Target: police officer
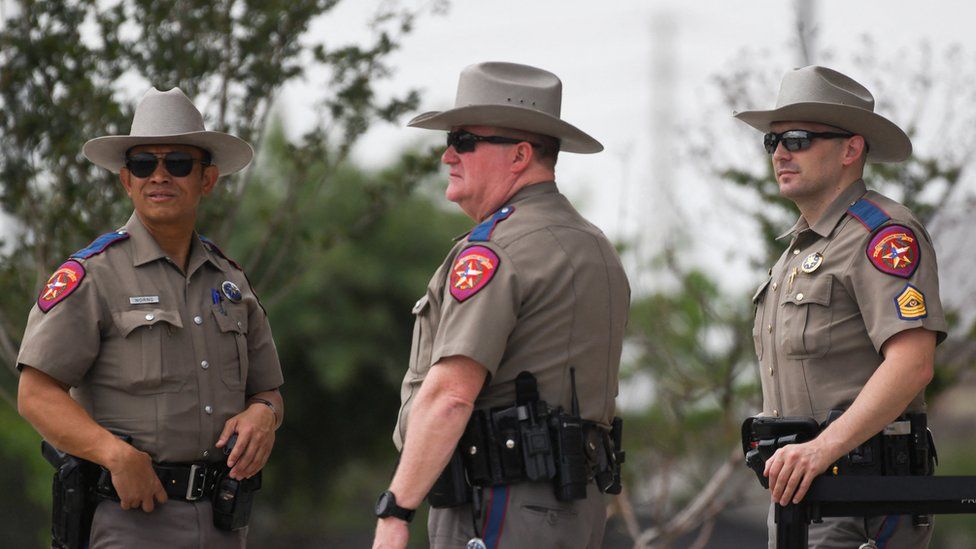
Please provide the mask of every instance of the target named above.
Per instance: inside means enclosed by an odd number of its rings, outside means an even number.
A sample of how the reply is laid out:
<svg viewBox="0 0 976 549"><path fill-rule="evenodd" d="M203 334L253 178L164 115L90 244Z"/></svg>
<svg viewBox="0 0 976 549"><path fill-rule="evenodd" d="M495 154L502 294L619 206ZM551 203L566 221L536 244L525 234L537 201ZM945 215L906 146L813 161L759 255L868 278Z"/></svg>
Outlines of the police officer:
<svg viewBox="0 0 976 549"><path fill-rule="evenodd" d="M231 478L239 480L254 476L266 463L283 417L283 403L278 387L284 382L267 318L239 265L225 257L216 245L195 232L198 205L213 189L219 177L239 171L251 161L253 151L243 139L205 129L200 112L178 88L163 92L150 88L137 107L129 135L99 137L88 142L82 152L94 163L117 174L135 209L124 227L104 235L63 263L44 285L30 313L17 364L21 371L18 398L19 411L55 448L108 468L118 501L104 500L96 508L91 533L91 548L126 547L244 547L247 530L227 531L214 528L210 499L214 478L225 461ZM237 442L227 457L223 453L234 434Z"/></svg>
<svg viewBox="0 0 976 549"><path fill-rule="evenodd" d="M912 148L908 136L895 124L874 112L874 98L865 87L835 70L811 65L784 75L776 109L735 113L735 117L762 132L781 195L795 203L801 216L787 234L791 241L754 297L756 315L753 336L760 364L764 416L809 416L822 423L830 410L846 410L811 442L781 447L765 465L773 501L782 505L802 500L814 477L904 413L925 411L924 388L932 378L935 347L945 336L946 324L940 300L936 258L929 233L905 206L867 188L861 176L866 162L901 162L910 156ZM829 518L810 527L810 548L850 548L872 543L889 547L927 547L932 528L914 525L908 516L882 516L870 518ZM770 517L770 547L775 543L775 528Z"/></svg>
<svg viewBox="0 0 976 549"><path fill-rule="evenodd" d="M525 370L536 378L540 398L553 406L571 407L574 374L581 418L607 426L614 412L619 361L629 301L629 286L614 247L597 228L585 220L556 188L554 172L557 152L598 153L603 147L595 139L560 119L561 81L548 71L520 64L489 62L469 66L460 74L455 109L421 114L409 122L409 126L449 131L442 162L449 167L450 177L445 196L479 224L454 245L413 310L416 320L410 363L402 385L402 404L393 440L402 454L395 476L377 506L378 523L373 547L405 547L410 519L453 453L473 411L512 405L516 399L516 377ZM470 539L489 547L601 547L605 521L605 500L590 481L583 500L557 501L551 482L522 482L486 488L474 510L471 504L431 510L428 527L431 547L463 547Z"/></svg>

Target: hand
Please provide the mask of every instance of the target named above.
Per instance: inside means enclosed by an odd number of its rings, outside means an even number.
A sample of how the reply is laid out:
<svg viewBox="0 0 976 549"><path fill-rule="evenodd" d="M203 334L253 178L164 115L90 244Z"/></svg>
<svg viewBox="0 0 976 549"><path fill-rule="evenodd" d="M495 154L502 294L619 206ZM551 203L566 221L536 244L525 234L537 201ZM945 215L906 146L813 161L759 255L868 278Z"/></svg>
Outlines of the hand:
<svg viewBox="0 0 976 549"><path fill-rule="evenodd" d="M404 549L407 545L409 534L408 523L400 519L393 517L389 517L378 520L372 549Z"/></svg>
<svg viewBox="0 0 976 549"><path fill-rule="evenodd" d="M771 500L784 506L790 503L799 503L806 494L814 478L825 471L833 461L819 441L815 440L801 444L791 444L778 449L765 464L764 476L768 477L771 496Z"/></svg>
<svg viewBox="0 0 976 549"><path fill-rule="evenodd" d="M119 450L109 467L113 485L120 499L121 509L135 509L139 508L148 513L153 511L156 503L165 503L168 497L158 477L152 467L152 461L149 455L120 440Z"/></svg>
<svg viewBox="0 0 976 549"><path fill-rule="evenodd" d="M275 441L275 426L276 421L274 413L270 408L261 403L255 403L226 422L216 445L217 448L223 448L234 433L238 436L237 441L227 460L227 464L231 469L229 475L236 480L240 480L251 477L263 468L269 457Z"/></svg>

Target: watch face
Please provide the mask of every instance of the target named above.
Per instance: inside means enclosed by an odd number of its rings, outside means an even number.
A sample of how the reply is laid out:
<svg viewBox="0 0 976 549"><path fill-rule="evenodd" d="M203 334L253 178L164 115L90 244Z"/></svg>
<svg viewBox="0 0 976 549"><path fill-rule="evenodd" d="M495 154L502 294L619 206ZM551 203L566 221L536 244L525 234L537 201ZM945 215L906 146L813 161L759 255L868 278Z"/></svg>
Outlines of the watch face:
<svg viewBox="0 0 976 549"><path fill-rule="evenodd" d="M378 517L383 518L387 517L391 508L395 501L393 494L389 491L385 491L378 498L375 509L375 513Z"/></svg>

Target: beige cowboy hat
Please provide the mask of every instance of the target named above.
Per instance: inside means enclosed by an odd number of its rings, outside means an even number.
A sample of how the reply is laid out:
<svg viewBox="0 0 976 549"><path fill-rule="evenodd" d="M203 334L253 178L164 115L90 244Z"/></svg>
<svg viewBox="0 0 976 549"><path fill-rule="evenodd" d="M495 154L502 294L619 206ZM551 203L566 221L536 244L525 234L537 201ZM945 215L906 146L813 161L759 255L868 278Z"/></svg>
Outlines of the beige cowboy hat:
<svg viewBox="0 0 976 549"><path fill-rule="evenodd" d="M560 151L580 153L596 153L603 150L602 143L560 118L562 83L556 75L544 70L526 65L503 62L483 62L466 67L460 75L454 109L428 112L419 115L408 122L407 126L438 130L450 130L454 127L465 125L483 125L527 131L560 139Z"/></svg>
<svg viewBox="0 0 976 549"><path fill-rule="evenodd" d="M733 116L761 131L768 132L772 123L780 121L816 122L836 127L863 136L869 147L867 160L871 162L899 162L908 158L912 151L911 141L904 131L891 121L874 112L875 103L872 94L862 85L842 73L820 66L808 66L791 71L783 77L775 110L734 112Z"/></svg>
<svg viewBox="0 0 976 549"><path fill-rule="evenodd" d="M253 157L253 149L246 141L225 133L206 130L201 113L178 87L163 92L151 87L145 94L136 108L133 118L130 134L105 136L89 140L83 147L82 152L90 161L117 174L124 163L126 150L138 145L177 144L196 146L209 152L221 176L235 173L247 166Z"/></svg>

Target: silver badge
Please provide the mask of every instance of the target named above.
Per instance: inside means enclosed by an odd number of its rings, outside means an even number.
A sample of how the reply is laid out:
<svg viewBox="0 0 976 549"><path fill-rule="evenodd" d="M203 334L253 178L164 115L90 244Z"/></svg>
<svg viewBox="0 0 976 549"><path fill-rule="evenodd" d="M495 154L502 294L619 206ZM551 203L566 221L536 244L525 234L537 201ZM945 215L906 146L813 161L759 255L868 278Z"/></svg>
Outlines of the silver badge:
<svg viewBox="0 0 976 549"><path fill-rule="evenodd" d="M808 255L803 261L801 265L801 270L805 273L809 274L817 270L821 265L823 263L824 257L820 252L815 252L815 253Z"/></svg>
<svg viewBox="0 0 976 549"><path fill-rule="evenodd" d="M466 549L487 549L485 542L481 538L476 537L469 540L466 545Z"/></svg>

